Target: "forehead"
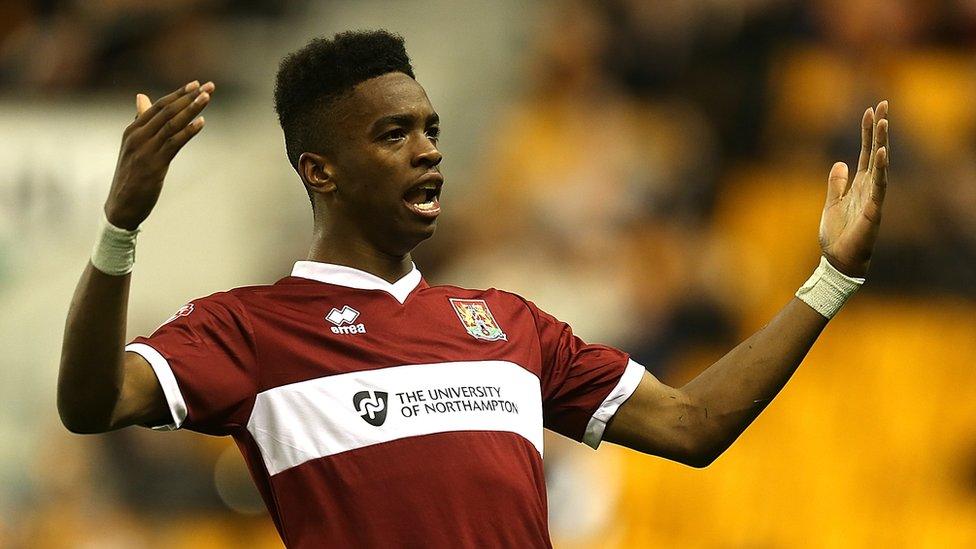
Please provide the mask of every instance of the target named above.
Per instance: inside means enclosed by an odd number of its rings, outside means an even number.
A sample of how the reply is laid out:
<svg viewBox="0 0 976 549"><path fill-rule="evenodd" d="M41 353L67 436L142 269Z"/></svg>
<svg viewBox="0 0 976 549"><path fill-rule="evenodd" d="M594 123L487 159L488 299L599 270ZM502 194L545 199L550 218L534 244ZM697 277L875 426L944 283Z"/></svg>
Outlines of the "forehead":
<svg viewBox="0 0 976 549"><path fill-rule="evenodd" d="M368 127L376 120L386 116L404 114L410 115L422 120L435 113L424 89L417 81L403 73L395 72L382 75L357 84L350 93L338 100L334 106L339 123L350 129L354 127Z"/></svg>

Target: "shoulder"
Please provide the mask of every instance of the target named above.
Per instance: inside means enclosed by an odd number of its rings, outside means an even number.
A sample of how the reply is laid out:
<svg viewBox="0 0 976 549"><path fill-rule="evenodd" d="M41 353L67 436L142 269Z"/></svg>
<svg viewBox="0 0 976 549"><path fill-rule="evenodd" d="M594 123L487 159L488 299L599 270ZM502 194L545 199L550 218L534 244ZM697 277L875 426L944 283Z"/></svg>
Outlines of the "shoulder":
<svg viewBox="0 0 976 549"><path fill-rule="evenodd" d="M476 289L452 285L439 285L430 287L426 290L434 292L435 296L452 300L456 307L464 302L484 302L488 309L497 315L514 316L530 319L534 322L538 321L540 310L534 303L516 293L496 288Z"/></svg>
<svg viewBox="0 0 976 549"><path fill-rule="evenodd" d="M306 285L301 284L301 279L287 277L274 284L253 285L236 287L192 299L183 306L177 314L187 315L195 310L204 310L214 313L229 313L233 315L244 316L248 315L249 311L263 302L298 292L301 292Z"/></svg>
<svg viewBox="0 0 976 549"><path fill-rule="evenodd" d="M438 293L450 298L469 299L476 299L489 300L501 304L519 307L524 307L531 303L526 299L515 293L495 288L479 289L467 288L454 285L438 285L434 286L430 286L427 291Z"/></svg>
<svg viewBox="0 0 976 549"><path fill-rule="evenodd" d="M287 277L274 284L240 286L194 298L186 302L161 324L156 330L165 327L181 327L193 330L204 330L217 329L224 330L229 334L245 331L253 334L263 318L280 318L282 312L291 308L297 308L308 299L311 284L302 283L302 279Z"/></svg>
<svg viewBox="0 0 976 549"><path fill-rule="evenodd" d="M249 285L236 287L209 295L201 299L229 302L235 302L245 307L261 301L280 299L287 299L293 296L302 296L311 293L322 293L323 284L297 277L287 276L272 284Z"/></svg>

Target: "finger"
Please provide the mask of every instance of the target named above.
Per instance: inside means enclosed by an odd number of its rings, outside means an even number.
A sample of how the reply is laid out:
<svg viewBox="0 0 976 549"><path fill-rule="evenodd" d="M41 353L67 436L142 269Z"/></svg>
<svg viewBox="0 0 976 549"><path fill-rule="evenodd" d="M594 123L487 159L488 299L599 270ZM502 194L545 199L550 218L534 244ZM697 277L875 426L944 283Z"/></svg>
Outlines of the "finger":
<svg viewBox="0 0 976 549"><path fill-rule="evenodd" d="M832 203L844 196L849 187L849 170L847 164L842 162L836 162L832 167L829 173L828 178L827 203Z"/></svg>
<svg viewBox="0 0 976 549"><path fill-rule="evenodd" d="M170 127L169 134L163 136L164 138L180 129L180 127L172 128L171 120L196 100L200 95L205 93L198 85L194 90L181 96L167 105L143 126L143 130L151 135L157 135L164 126Z"/></svg>
<svg viewBox="0 0 976 549"><path fill-rule="evenodd" d="M888 100L882 100L878 105L875 111L877 115L877 120L879 121L882 119L887 119L888 111Z"/></svg>
<svg viewBox="0 0 976 549"><path fill-rule="evenodd" d="M878 150L887 144L887 137L888 121L885 119L879 119L874 125L872 145L871 155L871 159L869 163L869 170L874 169Z"/></svg>
<svg viewBox="0 0 976 549"><path fill-rule="evenodd" d="M877 151L881 144L879 137L878 127L882 120L886 120L887 116L888 106L887 100L882 100L878 105L875 111L875 117L874 117L872 146L868 169L872 168L877 155Z"/></svg>
<svg viewBox="0 0 976 549"><path fill-rule="evenodd" d="M151 101L149 97L144 94L139 93L136 97L136 117L140 116L147 110L151 107Z"/></svg>
<svg viewBox="0 0 976 549"><path fill-rule="evenodd" d="M888 119L889 109L889 104L887 100L883 100L881 104L884 120L885 119L883 140L881 144L885 149L886 160L890 154L889 133L888 129L889 125Z"/></svg>
<svg viewBox="0 0 976 549"><path fill-rule="evenodd" d="M866 170L869 164L872 144L872 137L874 118L874 110L869 107L865 111L862 117L861 126L861 151L859 157L857 170L859 172Z"/></svg>
<svg viewBox="0 0 976 549"><path fill-rule="evenodd" d="M193 81L163 97L158 100L142 113L137 118L133 125L135 127L145 126L154 119L154 117L171 103L192 92L199 88L199 82Z"/></svg>
<svg viewBox="0 0 976 549"><path fill-rule="evenodd" d="M210 95L202 91L192 100L186 106L167 121L163 125L156 134L157 139L165 140L180 131L206 107L210 100ZM181 101L171 104L175 106L183 102L182 98Z"/></svg>
<svg viewBox="0 0 976 549"><path fill-rule="evenodd" d="M882 217L882 208L887 184L886 175L888 163L887 149L880 148L875 159L875 169L872 174L871 189L871 200L865 201L861 214L857 216L853 224L854 230L870 242L875 240Z"/></svg>
<svg viewBox="0 0 976 549"><path fill-rule="evenodd" d="M883 147L887 149L888 147L888 137L889 133L888 131L889 123L887 119L883 119L878 122L876 134L876 143L875 148L879 150Z"/></svg>
<svg viewBox="0 0 976 549"><path fill-rule="evenodd" d="M205 119L201 116L184 127L178 132L167 139L163 144L162 151L170 160L179 152L186 143L202 130L205 124Z"/></svg>
<svg viewBox="0 0 976 549"><path fill-rule="evenodd" d="M867 169L870 170L873 166L874 161L877 150L877 127L879 116L876 110L872 126L871 135L871 148L870 153L868 157L868 165Z"/></svg>
<svg viewBox="0 0 976 549"><path fill-rule="evenodd" d="M871 201L880 209L885 197L887 185L887 169L889 160L888 155L888 149L884 146L879 148L875 162L875 168L873 173L871 189Z"/></svg>

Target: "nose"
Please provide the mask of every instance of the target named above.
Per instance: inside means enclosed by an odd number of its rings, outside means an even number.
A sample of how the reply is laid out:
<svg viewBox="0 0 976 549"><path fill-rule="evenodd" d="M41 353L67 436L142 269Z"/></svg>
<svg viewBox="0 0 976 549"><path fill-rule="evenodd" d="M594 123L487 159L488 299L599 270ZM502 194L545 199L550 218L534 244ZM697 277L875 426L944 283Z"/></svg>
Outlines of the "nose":
<svg viewBox="0 0 976 549"><path fill-rule="evenodd" d="M442 155L437 148L433 141L429 139L425 139L426 146L421 149L414 158L413 165L416 167L421 167L432 168L438 165L442 159Z"/></svg>

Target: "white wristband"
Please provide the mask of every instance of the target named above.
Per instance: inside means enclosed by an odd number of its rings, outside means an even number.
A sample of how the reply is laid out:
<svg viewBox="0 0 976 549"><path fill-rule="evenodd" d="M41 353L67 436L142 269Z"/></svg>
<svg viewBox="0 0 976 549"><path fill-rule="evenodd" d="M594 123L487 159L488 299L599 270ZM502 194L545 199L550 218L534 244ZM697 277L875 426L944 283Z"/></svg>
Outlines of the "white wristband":
<svg viewBox="0 0 976 549"><path fill-rule="evenodd" d="M845 275L832 266L825 257L821 256L821 261L811 277L802 285L795 295L800 299L826 318L831 319L839 310L850 296L854 294L866 280L862 278L856 278Z"/></svg>
<svg viewBox="0 0 976 549"><path fill-rule="evenodd" d="M106 274L117 276L121 276L131 272L134 264L136 239L140 229L128 230L117 227L111 224L103 213L98 235L92 253L91 262L95 268Z"/></svg>

